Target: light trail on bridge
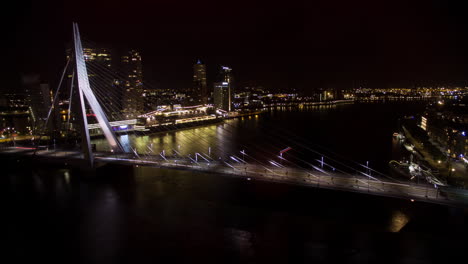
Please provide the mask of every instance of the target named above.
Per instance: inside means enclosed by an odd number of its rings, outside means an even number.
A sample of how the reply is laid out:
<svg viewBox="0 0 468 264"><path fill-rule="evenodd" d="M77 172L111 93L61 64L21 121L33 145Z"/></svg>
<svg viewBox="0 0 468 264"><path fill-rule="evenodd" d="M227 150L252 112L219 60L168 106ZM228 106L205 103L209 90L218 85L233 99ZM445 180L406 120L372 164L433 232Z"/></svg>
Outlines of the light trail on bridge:
<svg viewBox="0 0 468 264"><path fill-rule="evenodd" d="M204 173L216 174L243 179L284 183L309 187L330 189L399 198L443 204L468 204L468 199L450 199L446 196L441 195L440 190L428 184L421 184L393 182L383 179L370 178L358 175L351 175L321 170L311 171L296 168L288 167L279 168L274 166L266 167L260 164L242 163L230 164L224 161L196 161L192 159L174 159L176 158L158 160L156 155L150 159L139 159L128 153L101 153L95 153L96 162L111 163L125 164L135 166L141 165L167 169L189 170ZM80 159L82 155L79 151L47 150L38 150L35 156L47 158L48 162L53 162L55 157L57 162L62 162L64 158L69 162ZM33 149L18 147L2 147L0 153L4 155L9 154L16 154L20 156L33 156Z"/></svg>

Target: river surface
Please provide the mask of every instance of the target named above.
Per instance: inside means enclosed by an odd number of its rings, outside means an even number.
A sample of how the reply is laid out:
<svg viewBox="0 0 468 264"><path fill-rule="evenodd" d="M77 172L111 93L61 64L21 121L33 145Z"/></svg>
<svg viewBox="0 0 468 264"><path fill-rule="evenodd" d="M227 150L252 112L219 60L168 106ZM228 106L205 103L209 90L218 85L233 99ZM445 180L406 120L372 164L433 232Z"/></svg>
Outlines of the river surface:
<svg viewBox="0 0 468 264"><path fill-rule="evenodd" d="M84 172L65 168L34 165L27 161L6 159L2 160L3 169L0 186L3 195L2 236L7 243L3 246L5 263L51 263L55 261L69 263L324 263L332 262L347 263L449 263L460 257L465 258L468 214L466 209L351 193L245 180L191 172L166 170L144 167L105 166L97 169L97 177L87 178ZM262 115L230 120L225 123L140 137L122 136L128 146L136 147L139 152L164 150L170 156L175 149L185 156L197 152L225 158L244 149L250 156L245 160L264 162L274 158L282 148L293 147L284 157L291 162L302 166L325 154L330 161L340 158L361 163L368 161L372 169L388 174L388 161L397 158L400 153L391 136L398 126L398 116L416 114L424 109L423 102L394 102L383 104L353 104L323 107L276 109ZM99 150L107 148L104 140L95 140Z"/></svg>
<svg viewBox="0 0 468 264"><path fill-rule="evenodd" d="M274 108L263 114L228 120L222 123L198 127L141 136L131 134L118 137L126 150L136 149L143 157L147 154L158 154L164 150L165 156L171 156L177 152L184 156L190 155L194 157L196 152L231 162L236 162L228 157L234 155L241 158L246 158L247 162L269 164L270 159L280 163L279 152L288 147L293 148L282 156L286 159L283 165L308 167L306 163L317 165L324 155L324 162L339 166L338 162L354 163L363 165L369 163L369 167L385 174L389 174L388 162L393 159L398 159L400 154L391 134L398 131L398 118L403 116L414 115L424 110L424 102L414 101L410 102L394 102L383 104L350 104L319 106ZM92 140L97 146L98 151L107 151L109 147L107 141L103 138ZM244 151L248 156L243 156L239 151Z"/></svg>

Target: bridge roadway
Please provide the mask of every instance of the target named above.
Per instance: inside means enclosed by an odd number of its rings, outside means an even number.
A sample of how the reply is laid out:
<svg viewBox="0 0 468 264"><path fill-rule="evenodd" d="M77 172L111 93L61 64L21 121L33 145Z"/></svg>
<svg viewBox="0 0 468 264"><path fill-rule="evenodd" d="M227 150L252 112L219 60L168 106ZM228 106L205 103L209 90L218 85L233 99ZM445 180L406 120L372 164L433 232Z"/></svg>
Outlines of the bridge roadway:
<svg viewBox="0 0 468 264"><path fill-rule="evenodd" d="M446 195L451 193L449 188L441 192L440 189L428 184L418 184L411 182L395 182L388 179L370 177L364 173L360 175L354 175L322 170L308 170L301 168L266 166L256 164L232 161L228 163L224 161L207 160L184 157L166 157L159 155L138 155L127 153L121 154L97 152L95 158L96 162L125 164L135 166L148 166L169 169L196 171L206 173L217 174L244 179L248 181L264 181L290 184L304 186L338 190L355 192L383 196L407 199L411 201L419 201L460 206L468 206L468 195L464 189L461 195ZM55 160L59 162L77 160L83 158L80 151L50 150L37 150L34 155L34 148L20 147L5 147L0 149L0 154L28 156L35 155L39 158L44 158L49 162ZM457 194L461 191L457 190Z"/></svg>

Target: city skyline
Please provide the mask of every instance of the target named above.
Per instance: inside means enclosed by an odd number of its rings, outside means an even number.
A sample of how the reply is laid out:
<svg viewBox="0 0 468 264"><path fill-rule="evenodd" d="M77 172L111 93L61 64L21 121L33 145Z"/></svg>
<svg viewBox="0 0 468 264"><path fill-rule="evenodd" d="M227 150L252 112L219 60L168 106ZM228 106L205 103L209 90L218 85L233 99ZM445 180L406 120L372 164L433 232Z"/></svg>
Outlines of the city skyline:
<svg viewBox="0 0 468 264"><path fill-rule="evenodd" d="M372 87L404 87L420 84L466 84L468 68L468 55L465 50L468 41L464 34L468 24L460 12L466 7L461 4L446 4L441 1L407 3L400 1L379 5L364 1L351 4L339 3L336 9L325 3L309 6L302 2L284 6L265 2L253 3L249 5L237 4L228 9L219 10L224 13L219 19L219 23L210 23L216 16L216 3L184 4L191 12L185 11L170 3L161 4L144 2L133 5L126 0L119 5L98 4L90 11L84 1L82 7L51 1L45 3L31 3L15 7L21 14L14 20L15 32L11 35L13 54L17 54L13 60L13 75L6 81L11 88L17 85L18 72L37 72L52 85L57 81L60 69L63 65L64 44L71 39L71 22L76 21L80 24L85 38L105 45L139 49L144 56L145 80L159 88L184 89L192 86L190 66L196 58L202 59L207 66L208 79L212 79L211 72L219 65L226 64L236 69L236 77L240 83L255 81L272 89L295 88L306 92L314 88L324 88L361 86ZM121 13L130 6L134 11L125 22L116 20L114 14Z"/></svg>
<svg viewBox="0 0 468 264"><path fill-rule="evenodd" d="M0 151L2 174L0 187L6 198L5 225L7 261L14 258L15 263L71 262L76 263L136 263L140 262L201 263L451 263L465 259L468 209L468 41L467 5L438 0L280 2L270 1L165 1L135 0L63 2L48 0L16 3L5 11L7 31L3 57L7 68L0 90Z"/></svg>
<svg viewBox="0 0 468 264"><path fill-rule="evenodd" d="M206 65L203 63L198 59L196 63L193 66L194 73L193 74L193 85L192 90L193 88L192 94L195 95L194 102L196 104L207 104L208 102L209 92L207 91L211 90L207 87L206 69Z"/></svg>

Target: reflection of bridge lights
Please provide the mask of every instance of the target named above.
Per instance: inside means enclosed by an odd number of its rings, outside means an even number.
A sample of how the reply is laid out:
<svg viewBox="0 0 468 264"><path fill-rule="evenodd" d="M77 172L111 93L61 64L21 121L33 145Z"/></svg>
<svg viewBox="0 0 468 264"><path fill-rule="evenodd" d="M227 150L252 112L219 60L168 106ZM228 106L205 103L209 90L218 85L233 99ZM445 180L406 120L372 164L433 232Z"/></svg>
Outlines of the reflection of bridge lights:
<svg viewBox="0 0 468 264"><path fill-rule="evenodd" d="M398 232L407 224L409 220L408 216L403 213L399 211L398 211L394 213L391 220L390 231L393 232Z"/></svg>

